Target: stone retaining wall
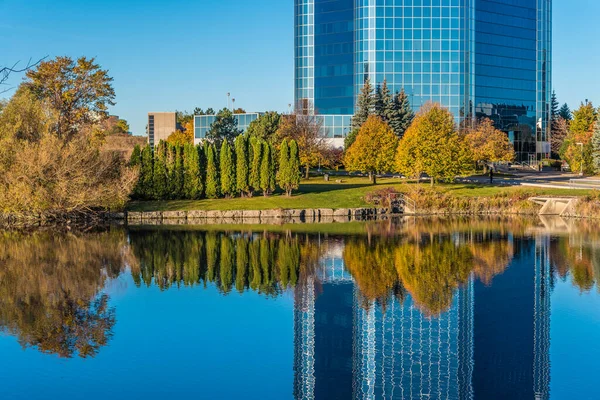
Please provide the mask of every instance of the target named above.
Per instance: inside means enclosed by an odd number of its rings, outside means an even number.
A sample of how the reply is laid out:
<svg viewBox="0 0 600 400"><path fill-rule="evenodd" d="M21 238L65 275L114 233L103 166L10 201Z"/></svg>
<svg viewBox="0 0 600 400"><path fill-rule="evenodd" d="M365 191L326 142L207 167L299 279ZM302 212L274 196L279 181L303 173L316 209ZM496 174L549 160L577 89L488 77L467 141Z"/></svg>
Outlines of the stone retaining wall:
<svg viewBox="0 0 600 400"><path fill-rule="evenodd" d="M352 209L284 209L262 210L246 210L208 211L199 210L195 211L128 212L126 217L129 225L186 224L190 225L219 224L249 224L272 223L313 223L346 222L385 215L389 215L389 210L385 208L354 208Z"/></svg>

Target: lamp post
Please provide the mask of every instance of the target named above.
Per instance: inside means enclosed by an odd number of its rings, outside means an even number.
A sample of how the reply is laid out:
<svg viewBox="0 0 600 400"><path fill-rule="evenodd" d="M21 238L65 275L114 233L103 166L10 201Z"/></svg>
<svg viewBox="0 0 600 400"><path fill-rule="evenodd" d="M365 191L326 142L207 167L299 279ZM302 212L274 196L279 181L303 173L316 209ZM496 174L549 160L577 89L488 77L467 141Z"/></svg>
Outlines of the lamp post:
<svg viewBox="0 0 600 400"><path fill-rule="evenodd" d="M232 112L235 111L235 98L232 98Z"/></svg>
<svg viewBox="0 0 600 400"><path fill-rule="evenodd" d="M581 165L580 176L582 176L584 175L583 171L584 155L584 144L582 143L575 143L579 146L581 146Z"/></svg>
<svg viewBox="0 0 600 400"><path fill-rule="evenodd" d="M227 94L228 101L227 99L227 108L230 109L230 95L231 95L229 91Z"/></svg>

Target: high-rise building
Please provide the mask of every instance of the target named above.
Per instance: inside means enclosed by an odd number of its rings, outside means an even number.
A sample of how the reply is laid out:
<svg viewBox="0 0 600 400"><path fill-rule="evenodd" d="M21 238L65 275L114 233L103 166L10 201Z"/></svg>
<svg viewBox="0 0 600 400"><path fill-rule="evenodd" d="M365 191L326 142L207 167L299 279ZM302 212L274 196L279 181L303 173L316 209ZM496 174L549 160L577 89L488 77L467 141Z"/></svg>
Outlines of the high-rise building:
<svg viewBox="0 0 600 400"><path fill-rule="evenodd" d="M508 134L521 161L532 161L549 153L549 129L551 86L551 0L295 0L295 102L323 115L349 116L353 114L357 96L366 79L377 85L385 80L393 91L405 90L415 111L428 101L437 102L450 109L459 122L468 117L490 117L497 127Z"/></svg>

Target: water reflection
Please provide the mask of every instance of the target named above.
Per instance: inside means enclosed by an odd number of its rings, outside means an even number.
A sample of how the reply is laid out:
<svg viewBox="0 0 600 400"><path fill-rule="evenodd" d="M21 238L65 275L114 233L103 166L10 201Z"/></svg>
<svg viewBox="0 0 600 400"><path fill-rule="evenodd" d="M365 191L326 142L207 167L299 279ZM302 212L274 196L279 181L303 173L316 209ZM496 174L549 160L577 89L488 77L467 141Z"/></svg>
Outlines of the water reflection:
<svg viewBox="0 0 600 400"><path fill-rule="evenodd" d="M163 292L185 287L199 291L213 286L225 297L254 291L268 299L293 293L294 311L294 382L289 394L298 399L365 399L438 398L461 399L550 399L550 340L551 294L558 280L568 282L582 295L600 289L600 234L596 227L523 220L414 220L357 225L352 232L298 233L292 228L212 230L118 229L92 233L5 233L0 236L0 330L18 338L20 345L64 357L94 357L111 341L118 313L104 289L109 281L129 274L138 291L156 287Z"/></svg>

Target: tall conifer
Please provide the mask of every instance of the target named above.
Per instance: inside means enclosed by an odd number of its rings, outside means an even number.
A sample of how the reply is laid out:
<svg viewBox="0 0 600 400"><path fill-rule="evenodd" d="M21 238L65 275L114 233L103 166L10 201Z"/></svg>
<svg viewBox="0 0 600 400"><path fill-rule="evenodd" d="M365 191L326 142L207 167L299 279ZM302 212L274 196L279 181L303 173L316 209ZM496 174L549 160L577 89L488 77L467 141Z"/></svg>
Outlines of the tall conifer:
<svg viewBox="0 0 600 400"><path fill-rule="evenodd" d="M243 135L239 135L235 140L236 175L236 188L238 193L243 196L249 194L250 190L249 177L248 144L248 138Z"/></svg>
<svg viewBox="0 0 600 400"><path fill-rule="evenodd" d="M213 144L206 147L207 151L206 184L205 192L207 198L214 199L220 197L220 190L219 169L216 157L216 150Z"/></svg>
<svg viewBox="0 0 600 400"><path fill-rule="evenodd" d="M156 200L164 200L168 198L169 190L167 164L167 142L161 141L155 149L154 152L153 177L153 193Z"/></svg>
<svg viewBox="0 0 600 400"><path fill-rule="evenodd" d="M285 138L280 145L279 150L279 168L277 174L277 182L280 188L286 192L286 196L290 194L288 190L291 178L290 162L289 155L289 151L288 142Z"/></svg>
<svg viewBox="0 0 600 400"><path fill-rule="evenodd" d="M249 182L251 191L259 191L261 187L260 182L262 153L263 153L262 140L252 137L250 139L250 146L252 150L252 156L251 160Z"/></svg>
<svg viewBox="0 0 600 400"><path fill-rule="evenodd" d="M224 196L229 197L235 196L236 190L235 162L231 146L227 140L224 140L220 152L220 170L221 188L221 192Z"/></svg>

